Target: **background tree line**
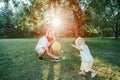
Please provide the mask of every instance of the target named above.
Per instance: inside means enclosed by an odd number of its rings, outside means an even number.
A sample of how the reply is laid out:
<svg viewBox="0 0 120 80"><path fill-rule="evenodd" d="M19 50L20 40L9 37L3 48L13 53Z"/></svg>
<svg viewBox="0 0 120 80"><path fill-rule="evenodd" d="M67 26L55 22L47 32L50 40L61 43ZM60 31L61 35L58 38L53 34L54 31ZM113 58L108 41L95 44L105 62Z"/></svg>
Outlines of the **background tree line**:
<svg viewBox="0 0 120 80"><path fill-rule="evenodd" d="M39 36L44 34L47 28L52 27L53 27L50 22L56 15L60 17L62 22L62 23L59 28L56 28L54 27L59 34L59 36L70 37L76 37L80 36L87 37L93 36L98 37L115 37L117 40L120 34L120 1L118 0L1 0L0 3L3 3L4 1L4 6L0 7L0 38L6 38L33 37L39 37Z"/></svg>

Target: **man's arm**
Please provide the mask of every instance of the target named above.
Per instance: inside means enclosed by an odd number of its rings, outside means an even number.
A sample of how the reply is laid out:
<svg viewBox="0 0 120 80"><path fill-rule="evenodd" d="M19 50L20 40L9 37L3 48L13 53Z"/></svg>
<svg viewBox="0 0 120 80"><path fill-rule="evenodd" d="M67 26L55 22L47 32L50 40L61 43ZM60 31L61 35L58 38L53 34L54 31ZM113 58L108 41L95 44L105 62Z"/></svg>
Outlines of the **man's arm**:
<svg viewBox="0 0 120 80"><path fill-rule="evenodd" d="M56 56L49 52L48 47L44 47L45 50L47 55L50 56L55 59L59 59L60 58Z"/></svg>

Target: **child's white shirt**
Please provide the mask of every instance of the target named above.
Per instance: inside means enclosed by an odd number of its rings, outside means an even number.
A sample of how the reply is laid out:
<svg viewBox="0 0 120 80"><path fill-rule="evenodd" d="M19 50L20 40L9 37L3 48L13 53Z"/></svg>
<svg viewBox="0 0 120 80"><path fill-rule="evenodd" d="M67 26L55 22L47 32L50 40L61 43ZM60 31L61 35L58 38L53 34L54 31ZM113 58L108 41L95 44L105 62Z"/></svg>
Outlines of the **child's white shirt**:
<svg viewBox="0 0 120 80"><path fill-rule="evenodd" d="M85 44L83 45L80 46L80 47L82 50L80 52L81 57L82 61L93 61L93 58L87 45Z"/></svg>
<svg viewBox="0 0 120 80"><path fill-rule="evenodd" d="M44 47L46 47L50 45L50 44L47 39L46 36L44 36L41 38L40 39L37 44L35 49L36 51L41 48Z"/></svg>

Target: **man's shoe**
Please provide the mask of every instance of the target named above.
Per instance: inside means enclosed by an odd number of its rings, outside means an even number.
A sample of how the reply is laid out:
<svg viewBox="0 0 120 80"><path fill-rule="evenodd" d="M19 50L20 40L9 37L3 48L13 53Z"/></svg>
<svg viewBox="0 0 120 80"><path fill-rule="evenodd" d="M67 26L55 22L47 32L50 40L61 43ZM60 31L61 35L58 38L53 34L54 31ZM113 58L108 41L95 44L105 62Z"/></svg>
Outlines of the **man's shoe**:
<svg viewBox="0 0 120 80"><path fill-rule="evenodd" d="M56 62L61 60L57 59L51 58L51 61L56 61Z"/></svg>
<svg viewBox="0 0 120 80"><path fill-rule="evenodd" d="M40 59L38 60L43 61L43 58L41 57L38 58Z"/></svg>

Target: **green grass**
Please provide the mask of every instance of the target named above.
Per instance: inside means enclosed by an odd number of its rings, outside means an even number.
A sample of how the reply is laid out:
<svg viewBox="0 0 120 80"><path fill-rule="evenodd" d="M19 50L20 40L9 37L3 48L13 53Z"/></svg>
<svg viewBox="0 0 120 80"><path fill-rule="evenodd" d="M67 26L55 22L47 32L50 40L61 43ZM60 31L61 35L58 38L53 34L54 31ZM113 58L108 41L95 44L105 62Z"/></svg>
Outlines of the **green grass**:
<svg viewBox="0 0 120 80"><path fill-rule="evenodd" d="M87 44L88 45L95 60L94 63L93 68L97 70L98 72L97 76L93 79L91 78L89 73L88 72L87 76L82 76L78 75L79 70L81 62L79 54L79 51L78 51L69 45L70 44L74 42L74 40L70 38L62 38L58 40L60 41L62 46L63 54L65 57L65 59L62 59L62 57L60 62L52 62L49 57L45 55L44 57L45 61L42 62L38 60L38 57L34 49L38 41L38 39L1 39L0 42L0 80L120 80L120 40L109 39L109 38L102 40L98 38L87 38L85 39Z"/></svg>

